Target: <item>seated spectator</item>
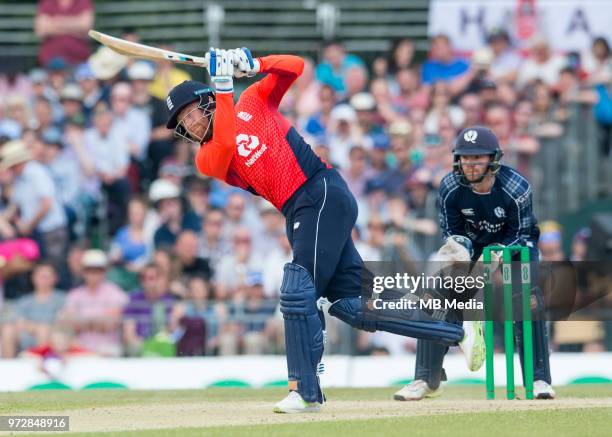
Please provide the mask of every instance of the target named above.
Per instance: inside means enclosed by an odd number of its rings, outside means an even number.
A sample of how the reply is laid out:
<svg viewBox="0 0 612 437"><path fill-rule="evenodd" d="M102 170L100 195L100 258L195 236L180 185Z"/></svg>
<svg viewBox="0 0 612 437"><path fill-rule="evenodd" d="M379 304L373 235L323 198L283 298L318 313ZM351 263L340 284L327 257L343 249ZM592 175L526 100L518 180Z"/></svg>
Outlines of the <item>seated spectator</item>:
<svg viewBox="0 0 612 437"><path fill-rule="evenodd" d="M2 332L2 352L4 357L12 357L16 355L17 351L45 344L49 341L52 325L56 320L58 313L64 304L65 295L55 288L58 281L56 267L52 263L41 261L34 266L32 273L33 292L18 299L14 305L14 311L15 321L4 325Z"/></svg>
<svg viewBox="0 0 612 437"><path fill-rule="evenodd" d="M357 121L363 138L360 144L368 150L374 145L388 143L389 140L384 128L385 123L388 122L378 110L377 102L374 95L366 92L355 94L350 100L350 106L356 111ZM387 106L387 115L391 118L395 117L388 113L392 111L390 107L389 97L387 93L383 103ZM379 80L378 82L384 89L387 85L386 81Z"/></svg>
<svg viewBox="0 0 612 437"><path fill-rule="evenodd" d="M73 241L76 237L76 231L74 227L77 221L77 212L80 208L80 185L81 175L79 165L76 157L70 151L65 149L64 144L60 138L52 134L46 134L41 138L44 145L43 155L41 161L45 164L53 179L57 192L60 196L62 205L66 214L70 240Z"/></svg>
<svg viewBox="0 0 612 437"><path fill-rule="evenodd" d="M451 95L449 87L445 82L436 82L432 87L431 100L424 123L424 130L431 133L438 132L441 118L446 117L450 118L453 126L457 128L464 123L465 115L460 107L451 102Z"/></svg>
<svg viewBox="0 0 612 437"><path fill-rule="evenodd" d="M588 76L589 81L593 83L612 80L612 52L609 43L605 37L598 37L593 40L590 51L584 54L581 58L581 68Z"/></svg>
<svg viewBox="0 0 612 437"><path fill-rule="evenodd" d="M90 126L92 121L93 110L99 102L104 102L109 105L109 93L110 89L101 86L89 63L83 63L77 67L74 74L75 78L83 93L82 103L83 109L83 114L85 117L86 126Z"/></svg>
<svg viewBox="0 0 612 437"><path fill-rule="evenodd" d="M109 223L110 233L114 234L125 222L130 190L127 175L130 160L128 140L119 130L113 128L113 114L105 104L101 103L94 109L94 126L86 130L83 138L84 149L90 151L90 164L95 168L95 174L100 180L108 202L107 215Z"/></svg>
<svg viewBox="0 0 612 437"><path fill-rule="evenodd" d="M469 62L463 59L454 56L451 42L448 36L441 34L435 36L431 39L430 58L422 65L422 76L421 80L424 85L432 85L437 81L451 82L468 72L469 68Z"/></svg>
<svg viewBox="0 0 612 437"><path fill-rule="evenodd" d="M227 320L228 314L227 308L224 303L211 301L212 296L210 283L202 277L194 276L188 282L186 299L174 305L171 317L171 326L183 333L177 344L177 355L184 356L211 355L218 348L218 339L219 325Z"/></svg>
<svg viewBox="0 0 612 437"><path fill-rule="evenodd" d="M316 79L323 84L331 86L337 92L342 94L346 91L345 84L346 74L348 69L355 66L360 67L364 67L363 61L358 57L351 54L347 54L343 43L334 40L324 42L322 53L323 61L316 66L315 73Z"/></svg>
<svg viewBox="0 0 612 437"><path fill-rule="evenodd" d="M409 69L414 67L415 47L414 41L408 38L397 38L392 43L386 59L385 72L384 76L391 78L399 72L399 71ZM380 74L378 75L381 77L384 75ZM374 65L376 67L376 60Z"/></svg>
<svg viewBox="0 0 612 437"><path fill-rule="evenodd" d="M167 246L173 246L179 233L184 230L200 231L200 222L196 214L191 211L184 212L179 187L168 181L163 179L158 179L151 185L149 193L150 200L154 203L159 220L159 226L154 234L154 242L155 248Z"/></svg>
<svg viewBox="0 0 612 437"><path fill-rule="evenodd" d="M427 108L429 104L429 97L427 92L421 87L419 82L420 78L418 72L414 69L405 68L398 70L395 74L394 79L396 90L392 101L395 106L404 113L408 113L414 108Z"/></svg>
<svg viewBox="0 0 612 437"><path fill-rule="evenodd" d="M90 51L87 33L93 26L94 18L94 9L91 0L43 0L39 2L35 20L35 33L42 40L39 50L38 60L41 65L46 65L53 57L62 56L69 64L74 65L83 62L88 58Z"/></svg>
<svg viewBox="0 0 612 437"><path fill-rule="evenodd" d="M549 220L550 221L545 221L539 224L540 232L538 246L540 253L540 261L563 261L567 259L562 247L562 235L561 231L562 229L559 223L555 221Z"/></svg>
<svg viewBox="0 0 612 437"><path fill-rule="evenodd" d="M268 352L268 346L270 342L271 332L269 332L273 325L268 325L273 318L277 305L276 300L269 300L264 298L263 282L261 273L255 272L248 275L246 283L246 291L245 300L234 315L243 321L242 326L243 330L242 339L242 353L247 354L262 354Z"/></svg>
<svg viewBox="0 0 612 437"><path fill-rule="evenodd" d="M285 220L282 214L270 203L266 201L260 202L259 215L259 219L262 225L261 230L257 238L254 239L254 250L260 253L268 254L279 249L278 236L285 233Z"/></svg>
<svg viewBox="0 0 612 437"><path fill-rule="evenodd" d="M542 35L535 35L529 42L529 55L522 64L517 77L517 85L520 90L536 81L541 81L549 87L555 85L558 80L560 71L568 64L564 57L552 53L548 42Z"/></svg>
<svg viewBox="0 0 612 437"><path fill-rule="evenodd" d="M386 193L401 193L404 189L404 185L406 181L415 168L410 155L413 145L409 136L406 140L407 141L397 142L391 145L391 149L394 166L385 172L382 176Z"/></svg>
<svg viewBox="0 0 612 437"><path fill-rule="evenodd" d="M25 130L36 128L36 121L26 99L22 96L18 95L14 95L6 97L6 104L5 117L12 122L13 126L11 126L10 137L19 138Z"/></svg>
<svg viewBox="0 0 612 437"><path fill-rule="evenodd" d="M131 85L122 81L114 85L111 92L111 108L113 115L113 129L119 132L126 139L131 161L130 170L130 179L132 191L140 191L140 178L143 171L143 162L148 153L147 148L149 143L151 131L151 122L150 115L145 112L145 110L134 106L132 102L133 96Z"/></svg>
<svg viewBox="0 0 612 437"><path fill-rule="evenodd" d="M129 301L123 311L123 336L125 343L127 356L140 356L143 342L160 332L166 332L168 328L170 315L175 299L166 287L167 283L161 279L162 272L156 264L151 263L146 265L142 270L140 278L141 280L140 289L130 293Z"/></svg>
<svg viewBox="0 0 612 437"><path fill-rule="evenodd" d="M48 98L38 98L34 100L33 109L34 122L33 126L36 131L42 135L48 133L61 134L61 115L55 115L53 108L53 104Z"/></svg>
<svg viewBox="0 0 612 437"><path fill-rule="evenodd" d="M118 263L122 265L130 272L139 272L147 261L149 256L144 234L144 221L147 210L146 202L142 198L135 197L130 200L128 207L128 223L118 230L111 243L110 256L111 263Z"/></svg>
<svg viewBox="0 0 612 437"><path fill-rule="evenodd" d="M38 243L43 257L60 261L65 259L68 241L67 222L61 199L56 189L52 178L42 164L31 159L31 154L22 141L15 140L4 145L1 152L2 159L0 165L4 169L10 169L13 184L11 198L14 209L10 215L15 219L16 226L20 235L26 237L32 236Z"/></svg>
<svg viewBox="0 0 612 437"><path fill-rule="evenodd" d="M59 56L52 59L45 67L48 74L48 83L53 93L53 97L47 98L43 97L35 100L45 100L49 102L53 108L56 104L59 104L59 96L64 86L70 78L70 67L66 62L63 57ZM53 121L60 122L61 114L53 110Z"/></svg>
<svg viewBox="0 0 612 437"><path fill-rule="evenodd" d="M343 104L335 107L331 112L327 132L330 163L342 169L348 168L349 164L349 153L352 148L356 146L362 146L365 138L358 124L357 115L356 111L349 105Z"/></svg>
<svg viewBox="0 0 612 437"><path fill-rule="evenodd" d="M237 229L245 227L250 229L253 233L261 231L262 225L253 209L248 207L250 206L243 191L235 191L229 195L225 207L226 219L224 223L224 237L230 241Z"/></svg>
<svg viewBox="0 0 612 437"><path fill-rule="evenodd" d="M494 105L489 107L485 114L485 124L490 127L498 138L504 153L504 162L516 169L530 180L531 166L531 159L539 150L539 143L537 139L525 132L518 134L513 128L512 119L513 115L509 108L501 105Z"/></svg>
<svg viewBox="0 0 612 437"><path fill-rule="evenodd" d="M377 78L372 81L370 85L370 91L376 103L376 108L377 116L381 119L378 121L387 124L404 119L407 112L406 108L401 105L397 105L392 97L389 80L382 78Z"/></svg>
<svg viewBox="0 0 612 437"><path fill-rule="evenodd" d="M346 70L344 82L345 84L345 90L343 94L341 94L341 99L339 103L346 103L350 102L351 98L357 94L367 91L368 81L368 74L366 69L362 66L352 66Z"/></svg>
<svg viewBox="0 0 612 437"><path fill-rule="evenodd" d="M250 230L247 228L240 228L235 231L233 238L233 250L227 255L220 260L219 265L215 273L215 287L217 292L222 296L229 297L236 291L238 287L244 285L249 272L257 271L261 271L262 258L252 250L252 239Z"/></svg>
<svg viewBox="0 0 612 437"><path fill-rule="evenodd" d="M349 164L347 168L340 171L351 191L354 195L359 197L363 194L367 180L374 176L372 169L369 166L367 154L364 148L360 146L354 146L349 153Z"/></svg>
<svg viewBox="0 0 612 437"><path fill-rule="evenodd" d="M82 105L83 93L79 85L73 82L68 82L62 89L60 93L60 101L62 108L62 123L69 119L79 116L83 116L83 107Z"/></svg>
<svg viewBox="0 0 612 437"><path fill-rule="evenodd" d="M493 80L497 80L513 82L515 81L522 61L520 56L516 49L512 47L509 34L504 29L495 29L488 35L487 40L488 45L491 50L493 57L489 70L491 76Z"/></svg>
<svg viewBox="0 0 612 437"><path fill-rule="evenodd" d="M544 138L555 138L561 136L564 130L563 126L557 118L556 106L549 89L544 83L539 82L534 85L533 89L533 105L532 118L534 125L534 135Z"/></svg>
<svg viewBox="0 0 612 437"><path fill-rule="evenodd" d="M185 178L186 192L186 196L188 204L190 210L194 212L201 221L206 216L209 209L209 196L211 187L209 179L205 179L195 175ZM179 168L178 172L181 172Z"/></svg>
<svg viewBox="0 0 612 437"><path fill-rule="evenodd" d="M292 260L293 256L291 246L285 233L282 233L277 236L278 243L277 244L278 248L270 252L266 252L267 256L263 262L262 271L262 276L265 298L277 298L280 294L280 289L283 278L283 271L277 267L283 266Z"/></svg>
<svg viewBox="0 0 612 437"><path fill-rule="evenodd" d="M483 113L482 112L482 103L480 98L478 94L474 93L466 93L460 98L459 102L459 106L463 112L465 117L462 126L458 126L461 128L478 125L482 124Z"/></svg>
<svg viewBox="0 0 612 437"><path fill-rule="evenodd" d="M181 278L187 279L192 276L201 276L208 280L212 277L212 271L209 262L205 259L198 256L198 234L190 230L186 230L179 233L174 246L174 254L178 272Z"/></svg>
<svg viewBox="0 0 612 437"><path fill-rule="evenodd" d="M123 309L128 301L127 295L118 287L105 279L108 266L108 261L105 253L99 250L88 250L83 255L82 261L84 284L70 291L67 296L65 305L60 316L62 321L66 323L76 333L78 344L102 356L119 357L122 353L120 330Z"/></svg>
<svg viewBox="0 0 612 437"><path fill-rule="evenodd" d="M319 106L319 110L303 121L303 128L304 132L311 136L321 139L325 138L328 132L328 126L330 121L332 109L336 106L337 100L334 90L329 85L322 85L319 89L318 96Z"/></svg>
<svg viewBox="0 0 612 437"><path fill-rule="evenodd" d="M223 210L215 208L211 208L206 215L202 224L203 231L199 246L199 256L208 259L213 269L216 269L221 258L229 253L231 249L231 245L225 236L224 228L225 222L225 214Z"/></svg>

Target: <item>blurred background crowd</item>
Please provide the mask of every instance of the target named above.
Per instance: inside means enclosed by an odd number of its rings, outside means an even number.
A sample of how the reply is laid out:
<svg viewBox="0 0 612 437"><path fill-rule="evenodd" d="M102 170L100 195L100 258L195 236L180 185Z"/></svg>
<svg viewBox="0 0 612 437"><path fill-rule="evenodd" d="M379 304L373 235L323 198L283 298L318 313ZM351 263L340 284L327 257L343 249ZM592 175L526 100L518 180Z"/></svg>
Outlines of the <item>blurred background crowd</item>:
<svg viewBox="0 0 612 437"><path fill-rule="evenodd" d="M262 199L197 174L192 163L194 149L166 129L165 94L191 75L172 63L129 60L103 47L92 52L85 35L94 23L94 8L89 0L40 1L34 24L40 42L38 66L29 71L4 64L0 78L0 355L6 358L54 353L93 354L103 356L188 356L283 352L282 320L276 307L284 263L292 260L282 215ZM322 158L340 170L358 200L360 213L353 237L364 260L395 262L399 269L425 261L441 244L437 215L437 188L442 177L452 170L452 149L455 136L464 126L487 124L498 136L504 152L503 162L518 169L534 184L535 212L541 222L541 259L584 261L591 237L588 219L575 235L565 235L552 209L540 211L538 187L543 187L542 144L563 138L571 127L572 105L588 106L588 116L596 120L596 163L610 167L612 136L612 56L607 39L597 37L585 53L554 53L545 38L537 34L520 50L503 29L491 29L480 48L469 55L458 55L447 35L432 36L427 54L419 52L410 38L389 41L389 50L368 60L347 52L341 40L323 41L317 59L306 58L306 69L282 101L281 110ZM382 354L413 353L415 342L383 333L360 333L330 321L328 350L333 353ZM598 321L558 325L551 337L555 350L605 350L611 327ZM138 41L138 32L127 28L120 37ZM611 195L605 189L595 194L603 199Z"/></svg>

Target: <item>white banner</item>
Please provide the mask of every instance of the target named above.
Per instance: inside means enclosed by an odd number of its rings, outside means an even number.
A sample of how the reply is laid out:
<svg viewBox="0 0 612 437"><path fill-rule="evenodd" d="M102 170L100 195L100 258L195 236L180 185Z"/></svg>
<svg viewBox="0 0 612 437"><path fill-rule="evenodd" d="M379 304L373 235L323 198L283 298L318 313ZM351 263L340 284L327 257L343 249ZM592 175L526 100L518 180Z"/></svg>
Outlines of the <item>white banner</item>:
<svg viewBox="0 0 612 437"><path fill-rule="evenodd" d="M48 388L81 389L108 387L121 387L133 389L193 389L217 386L263 387L285 385L287 376L285 356L237 356L232 357L180 358L130 358L108 359L87 357L70 359L66 362L48 360L43 363L33 359L0 360L0 391L21 391ZM332 355L324 357L325 371L321 378L323 387L381 387L406 383L414 375L415 355L408 355L400 357L355 357ZM551 369L554 385L563 385L584 382L612 382L612 353L556 353L551 355ZM460 352L446 356L445 365L449 383L482 383L484 395L485 366L478 372L469 372ZM498 385L505 385L505 355L495 354L495 380ZM515 375L517 387L522 381L518 356L515 356Z"/></svg>
<svg viewBox="0 0 612 437"><path fill-rule="evenodd" d="M441 33L449 36L458 51L469 51L484 46L487 34L493 29L505 29L517 45L522 47L529 38L535 34L540 34L546 36L554 49L562 52L587 50L595 37L604 36L612 45L612 1L607 0L432 0L429 11L429 23L428 32L430 36Z"/></svg>

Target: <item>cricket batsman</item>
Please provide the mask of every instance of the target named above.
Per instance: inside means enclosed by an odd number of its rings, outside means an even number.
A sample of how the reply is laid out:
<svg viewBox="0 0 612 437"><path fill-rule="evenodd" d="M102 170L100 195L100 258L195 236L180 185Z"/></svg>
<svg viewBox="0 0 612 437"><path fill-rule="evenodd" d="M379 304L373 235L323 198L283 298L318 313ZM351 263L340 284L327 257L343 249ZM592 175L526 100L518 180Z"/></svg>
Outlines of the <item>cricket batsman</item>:
<svg viewBox="0 0 612 437"><path fill-rule="evenodd" d="M528 181L515 170L499 163L503 154L495 134L486 127L477 126L467 128L460 132L455 142L453 171L444 177L440 184L438 201L440 208L439 218L444 238L460 242L465 246L473 261L480 259L484 247L491 245L520 245L529 247L531 261L537 267L538 257L537 243L539 235L537 221L532 212L532 192ZM416 367L414 380L395 394L395 400L420 400L426 397L436 397L442 393L441 383L446 377L443 367L443 361L448 347L420 338L417 343ZM556 396L551 384L551 376L549 364L548 338L544 320L533 320L534 367L534 395L536 399L551 399ZM519 345L521 363L523 367L522 323L515 323L515 340ZM534 283L537 284L536 268L532 268ZM532 292L537 297L540 291L537 286Z"/></svg>
<svg viewBox="0 0 612 437"><path fill-rule="evenodd" d="M300 57L281 55L253 58L248 49L221 50L212 48L207 54L212 87L196 81L186 81L171 90L166 100L169 116L167 127L180 136L199 145L194 162L199 172L263 197L274 205L286 217L286 231L293 250L293 261L284 266L284 276L280 292L280 308L284 318L289 394L273 408L276 413L317 412L324 401L317 371L323 352L324 315L317 305L318 298L325 297L331 302L329 313L354 327L370 331L381 330L428 340L442 348L460 343L469 366L476 371L484 362L484 344L481 322L428 322L408 320L374 320L365 318L361 301L361 276L363 263L351 239L351 232L357 217L356 201L338 172L320 159L298 133L279 112L278 106L285 93L302 72L304 63ZM258 74L267 76L245 89L235 106L233 98L233 79Z"/></svg>

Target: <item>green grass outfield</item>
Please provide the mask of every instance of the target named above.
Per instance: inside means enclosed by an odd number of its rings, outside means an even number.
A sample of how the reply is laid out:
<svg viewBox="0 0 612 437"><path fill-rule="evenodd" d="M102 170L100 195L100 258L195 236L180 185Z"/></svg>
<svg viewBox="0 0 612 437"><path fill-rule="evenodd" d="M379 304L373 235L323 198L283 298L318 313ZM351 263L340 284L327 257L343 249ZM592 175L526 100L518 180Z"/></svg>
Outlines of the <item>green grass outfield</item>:
<svg viewBox="0 0 612 437"><path fill-rule="evenodd" d="M484 386L449 386L441 398L415 402L397 402L390 399L396 388L356 389L330 389L326 391L328 403L320 414L282 415L271 413L271 406L285 395L285 390L276 388L260 389L219 388L202 390L168 391L95 390L83 391L46 391L0 394L0 415L65 414L70 416L71 435L102 436L118 435L123 436L283 436L287 435L322 436L421 436L426 435L445 436L496 437L509 435L568 436L572 435L611 436L612 416L612 384L576 385L557 388L558 399L551 401L504 401L502 389L498 390L498 401L484 401ZM13 435L42 435L41 433L29 434L19 432Z"/></svg>

